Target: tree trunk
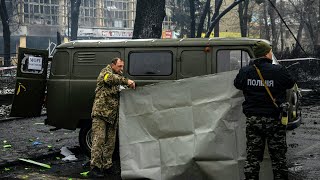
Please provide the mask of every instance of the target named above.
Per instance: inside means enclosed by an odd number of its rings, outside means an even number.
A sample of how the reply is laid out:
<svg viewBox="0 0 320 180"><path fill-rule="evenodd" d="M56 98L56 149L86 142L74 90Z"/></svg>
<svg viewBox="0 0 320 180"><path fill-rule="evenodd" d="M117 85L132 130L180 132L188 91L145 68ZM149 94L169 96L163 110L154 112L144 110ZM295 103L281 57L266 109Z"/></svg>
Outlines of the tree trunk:
<svg viewBox="0 0 320 180"><path fill-rule="evenodd" d="M71 0L71 40L77 40L78 25L79 17L79 12L81 1L82 0Z"/></svg>
<svg viewBox="0 0 320 180"><path fill-rule="evenodd" d="M4 48L4 66L10 66L11 62L10 61L10 34L9 22L9 18L5 2L5 0L1 0L0 5L0 15L2 23L3 29Z"/></svg>
<svg viewBox="0 0 320 180"><path fill-rule="evenodd" d="M203 33L203 28L206 16L207 16L208 12L210 12L210 4L211 0L207 0L205 5L204 9L200 18L200 21L198 26L197 35L198 38L201 37L202 31Z"/></svg>
<svg viewBox="0 0 320 180"><path fill-rule="evenodd" d="M267 5L266 7L267 3L265 1L264 4L264 8L263 6L264 10L263 12L264 20L265 34L265 39L269 40L269 42L271 38L270 37L270 29L268 24L267 9Z"/></svg>
<svg viewBox="0 0 320 180"><path fill-rule="evenodd" d="M259 15L259 32L260 38L263 38L264 36L264 16L263 15L264 13L260 14ZM263 9L265 9L264 6Z"/></svg>
<svg viewBox="0 0 320 180"><path fill-rule="evenodd" d="M59 32L57 32L57 46L61 44L61 33Z"/></svg>
<svg viewBox="0 0 320 180"><path fill-rule="evenodd" d="M281 22L280 25L280 32L281 46L280 52L283 53L284 51L284 37L283 32L284 34L283 29L283 22ZM283 2L284 1L280 0L280 12L283 12Z"/></svg>
<svg viewBox="0 0 320 180"><path fill-rule="evenodd" d="M318 15L317 13L318 17L317 26L317 30L318 34L317 32L316 46L314 47L315 51L315 53L316 57L320 57L320 38L319 34L320 26L320 2L318 1L317 0L318 6Z"/></svg>
<svg viewBox="0 0 320 180"><path fill-rule="evenodd" d="M212 31L214 27L213 25L212 27L212 22L218 17L219 13L223 0L215 0L215 11L211 19L211 23L208 27L208 29L205 37L207 38L210 37Z"/></svg>
<svg viewBox="0 0 320 180"><path fill-rule="evenodd" d="M278 50L277 46L278 42L278 36L276 24L276 16L275 11L271 5L268 5L269 14L271 23L272 40L272 43L273 51L277 52ZM271 1L275 6L276 4L276 0L271 0Z"/></svg>
<svg viewBox="0 0 320 180"><path fill-rule="evenodd" d="M190 33L190 37L193 38L195 37L195 4L194 0L189 0L190 12L191 23L190 21L191 24L190 25L191 30Z"/></svg>
<svg viewBox="0 0 320 180"><path fill-rule="evenodd" d="M207 39L210 35L212 31L215 26L225 14L226 14L232 9L240 3L244 1L245 0L239 0L235 1L230 5L221 13L218 15L214 15L217 13L215 12L212 18L211 24L209 30L206 34ZM222 3L222 0L219 1Z"/></svg>
<svg viewBox="0 0 320 180"><path fill-rule="evenodd" d="M309 33L310 39L311 43L312 42L313 53L314 55L316 51L317 37L318 30L317 25L317 17L316 13L313 8L314 6L314 1L305 1L306 15L306 19L305 23Z"/></svg>
<svg viewBox="0 0 320 180"><path fill-rule="evenodd" d="M217 16L220 14L220 9L222 4L222 0L215 0L215 12ZM218 21L214 27L214 37L219 37L220 27L220 25Z"/></svg>
<svg viewBox="0 0 320 180"><path fill-rule="evenodd" d="M156 38L161 38L162 32L162 23L164 19L165 15L165 0L152 0L154 1L146 0L137 0L136 11L136 15L133 34L133 39L137 39Z"/></svg>
<svg viewBox="0 0 320 180"><path fill-rule="evenodd" d="M243 3L240 3L238 7L239 20L240 22L239 21L240 27L241 37L245 37L244 34L244 28L243 30L244 26L244 21L243 23L244 19L244 16L243 18L244 14L244 9L243 5L244 7Z"/></svg>
<svg viewBox="0 0 320 180"><path fill-rule="evenodd" d="M208 19L207 22L207 27L206 31L210 30L209 29L211 18L210 14L211 15L210 9L207 14Z"/></svg>
<svg viewBox="0 0 320 180"><path fill-rule="evenodd" d="M244 2L240 3L239 4L239 8L238 10L240 23L241 37L247 37L248 33L248 12L249 0L245 0Z"/></svg>
<svg viewBox="0 0 320 180"><path fill-rule="evenodd" d="M304 23L305 25L303 18L301 14L301 18L298 30L297 36L297 40L298 42L296 42L294 48L293 47L293 52L296 52L294 53L299 54L300 50L299 42L300 43L301 43L303 29L304 27Z"/></svg>

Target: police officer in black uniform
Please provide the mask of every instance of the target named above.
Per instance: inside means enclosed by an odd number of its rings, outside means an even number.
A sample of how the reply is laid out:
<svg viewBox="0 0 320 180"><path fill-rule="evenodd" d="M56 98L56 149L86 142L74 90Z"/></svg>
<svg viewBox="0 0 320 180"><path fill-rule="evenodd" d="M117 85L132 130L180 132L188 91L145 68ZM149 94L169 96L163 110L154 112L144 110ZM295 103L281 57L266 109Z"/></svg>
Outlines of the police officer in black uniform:
<svg viewBox="0 0 320 180"><path fill-rule="evenodd" d="M259 179L259 174L260 166L259 161L263 155L266 141L267 141L270 157L271 157L274 179L288 179L288 168L286 162L286 153L287 149L286 140L286 126L281 123L280 116L280 109L277 107L265 88L266 84L268 87L275 101L278 106L286 101L286 90L291 88L294 86L295 82L283 66L272 64L272 50L270 45L263 41L258 41L253 48L256 59L253 60L251 64L240 69L240 70L234 81L234 86L238 89L242 90L245 98L243 105L243 111L247 118L246 123L246 130L247 146L246 150L247 154L247 158L245 162L245 179L250 180ZM264 84L259 76L255 66L259 69L265 82L265 85Z"/></svg>

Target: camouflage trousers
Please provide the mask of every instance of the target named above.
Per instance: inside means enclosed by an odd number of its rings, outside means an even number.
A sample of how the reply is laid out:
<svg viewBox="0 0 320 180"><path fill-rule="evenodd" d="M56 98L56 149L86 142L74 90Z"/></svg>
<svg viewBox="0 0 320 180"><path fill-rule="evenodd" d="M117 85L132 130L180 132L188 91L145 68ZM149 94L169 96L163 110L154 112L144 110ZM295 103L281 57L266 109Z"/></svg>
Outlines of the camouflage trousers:
<svg viewBox="0 0 320 180"><path fill-rule="evenodd" d="M91 159L90 164L91 168L96 167L100 168L101 170L105 169L109 169L113 164L113 158L114 160L115 161L120 161L119 150L119 141L117 131L118 127L118 123L112 124L108 123L105 121L99 118L95 117L92 122L92 140ZM116 164L120 164L119 162Z"/></svg>
<svg viewBox="0 0 320 180"><path fill-rule="evenodd" d="M247 158L245 162L245 167L244 171L246 180L259 180L260 161L262 161L265 147L265 143L267 142L270 156L272 163L273 172L275 180L288 180L288 169L286 161L286 154L287 150L286 139L286 126L282 125L280 120L278 118L274 118L258 117L253 116L247 117L246 124L246 131L247 145L246 150L247 154Z"/></svg>

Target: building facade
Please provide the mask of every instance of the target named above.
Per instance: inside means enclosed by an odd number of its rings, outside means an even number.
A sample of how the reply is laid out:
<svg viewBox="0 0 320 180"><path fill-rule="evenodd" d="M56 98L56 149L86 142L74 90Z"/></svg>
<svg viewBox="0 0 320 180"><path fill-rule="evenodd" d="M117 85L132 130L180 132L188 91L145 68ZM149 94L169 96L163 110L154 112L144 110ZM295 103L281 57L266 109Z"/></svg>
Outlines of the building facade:
<svg viewBox="0 0 320 180"><path fill-rule="evenodd" d="M56 44L57 40L57 31L61 34L66 42L71 33L70 27L71 25L70 18L70 0L6 0L9 16L14 17L11 24L11 50L14 57L17 47L23 47L43 49L52 47L52 43ZM81 0L79 16L79 20L78 39L90 39L94 38L101 39L126 38L132 38L134 24L136 0ZM3 44L2 31L2 26L0 26L0 43ZM0 45L0 55L3 51L3 47ZM12 26L15 23L15 27Z"/></svg>

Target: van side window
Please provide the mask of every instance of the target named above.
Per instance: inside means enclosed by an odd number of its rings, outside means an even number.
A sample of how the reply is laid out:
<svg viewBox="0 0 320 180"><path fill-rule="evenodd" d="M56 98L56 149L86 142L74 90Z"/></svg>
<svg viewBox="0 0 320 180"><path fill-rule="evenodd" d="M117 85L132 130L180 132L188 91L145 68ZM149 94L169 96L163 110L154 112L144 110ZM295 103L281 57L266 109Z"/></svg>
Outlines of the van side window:
<svg viewBox="0 0 320 180"><path fill-rule="evenodd" d="M68 71L69 63L69 53L64 51L57 51L54 56L53 59L51 66L51 74L56 76L67 75Z"/></svg>
<svg viewBox="0 0 320 180"><path fill-rule="evenodd" d="M239 69L244 66L248 65L250 60L250 56L247 51L241 50L219 50L217 54L217 72L222 72L235 70Z"/></svg>
<svg viewBox="0 0 320 180"><path fill-rule="evenodd" d="M173 56L171 52L169 51L148 51L146 52L132 52L129 54L128 65L128 73L133 76L162 76L171 75L172 73L173 60Z"/></svg>

